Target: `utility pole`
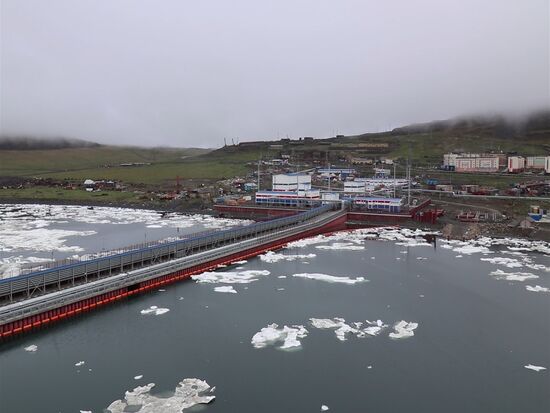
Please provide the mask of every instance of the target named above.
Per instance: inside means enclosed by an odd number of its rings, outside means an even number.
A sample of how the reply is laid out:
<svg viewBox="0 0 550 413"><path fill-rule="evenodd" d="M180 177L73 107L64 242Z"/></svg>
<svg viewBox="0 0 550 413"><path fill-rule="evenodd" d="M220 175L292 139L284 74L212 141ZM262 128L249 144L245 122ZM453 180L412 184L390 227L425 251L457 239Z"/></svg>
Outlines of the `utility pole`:
<svg viewBox="0 0 550 413"><path fill-rule="evenodd" d="M411 159L410 161L411 155L411 145L409 141L409 148L407 162L407 169L408 189L408 196L407 203L409 207L410 205L411 183Z"/></svg>
<svg viewBox="0 0 550 413"><path fill-rule="evenodd" d="M331 175L330 168L329 155L328 150L327 148L326 155L326 160L328 171L328 191L332 190L331 189Z"/></svg>
<svg viewBox="0 0 550 413"><path fill-rule="evenodd" d="M394 161L393 166L394 164L393 179L393 198L397 197L396 196L396 164Z"/></svg>
<svg viewBox="0 0 550 413"><path fill-rule="evenodd" d="M257 191L260 191L260 173L261 157L260 158L258 161L257 179Z"/></svg>

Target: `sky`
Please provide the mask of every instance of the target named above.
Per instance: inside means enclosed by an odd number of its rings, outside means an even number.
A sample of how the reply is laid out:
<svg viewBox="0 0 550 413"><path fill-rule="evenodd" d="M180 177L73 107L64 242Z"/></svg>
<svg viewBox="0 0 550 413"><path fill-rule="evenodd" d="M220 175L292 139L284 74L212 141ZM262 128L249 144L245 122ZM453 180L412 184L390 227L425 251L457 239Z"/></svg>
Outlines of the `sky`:
<svg viewBox="0 0 550 413"><path fill-rule="evenodd" d="M273 0L192 0L0 0L0 133L4 135L62 136L120 145L192 147L218 147L227 142L307 136L324 137L382 131L407 124L466 115L496 113L518 115L550 107L550 13L548 0Z"/></svg>

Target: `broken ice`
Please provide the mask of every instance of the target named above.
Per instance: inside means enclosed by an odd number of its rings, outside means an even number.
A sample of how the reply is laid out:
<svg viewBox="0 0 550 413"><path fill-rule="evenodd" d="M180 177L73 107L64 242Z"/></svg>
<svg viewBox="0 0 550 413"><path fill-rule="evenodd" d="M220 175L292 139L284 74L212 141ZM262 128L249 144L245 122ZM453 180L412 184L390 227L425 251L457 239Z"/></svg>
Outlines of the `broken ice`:
<svg viewBox="0 0 550 413"><path fill-rule="evenodd" d="M538 366L530 364L523 366L527 369L529 369L538 372L544 370L546 370L546 367Z"/></svg>
<svg viewBox="0 0 550 413"><path fill-rule="evenodd" d="M218 286L220 287L216 287L213 289L217 292L228 293L232 293L236 294L238 292L232 287L234 286Z"/></svg>
<svg viewBox="0 0 550 413"><path fill-rule="evenodd" d="M219 271L213 272L207 272L190 277L197 282L202 283L215 283L238 284L244 284L259 280L258 276L265 276L270 274L270 272L266 270L249 270L245 271L241 271L223 272Z"/></svg>
<svg viewBox="0 0 550 413"><path fill-rule="evenodd" d="M170 311L168 308L160 308L156 306L150 306L149 308L142 310L141 309L141 314L146 315L161 315L166 313Z"/></svg>
<svg viewBox="0 0 550 413"><path fill-rule="evenodd" d="M365 335L375 336L379 334L387 325L380 320L373 322L366 320L368 327L362 328L364 322L355 322L348 325L343 318L336 317L332 319L326 319L310 318L310 321L313 327L320 329L333 329L337 338L341 341L346 341L347 339L346 334L352 334L360 338L367 336Z"/></svg>
<svg viewBox="0 0 550 413"><path fill-rule="evenodd" d="M286 349L297 348L301 346L301 343L299 339L307 337L308 332L303 325L292 325L291 327L285 326L279 329L277 324L273 323L262 329L252 337L251 343L256 348L263 348L269 345L274 345L279 342L284 343L277 348Z"/></svg>
<svg viewBox="0 0 550 413"><path fill-rule="evenodd" d="M150 393L155 384L151 383L144 386L139 386L130 391L126 391L125 396L123 400L116 400L107 407L107 411L111 413L123 413L130 410L136 413L180 413L184 410L199 404L207 404L216 398L212 394L212 389L206 381L194 378L182 380L177 386L174 393L171 397L158 397ZM206 391L210 394L205 395Z"/></svg>
<svg viewBox="0 0 550 413"><path fill-rule="evenodd" d="M265 262L270 263L276 263L280 261L293 261L303 259L315 258L317 254L305 254L287 255L280 253L276 253L272 251L268 251L267 253L260 255L260 259Z"/></svg>
<svg viewBox="0 0 550 413"><path fill-rule="evenodd" d="M403 320L395 324L393 328L394 328L394 332L389 333L389 337L394 339L398 339L410 337L414 336L414 330L418 327L418 323L412 322L407 322Z"/></svg>
<svg viewBox="0 0 550 413"><path fill-rule="evenodd" d="M294 277L309 279L322 281L332 283L341 283L351 285L362 282L368 281L364 277L360 277L352 278L345 276L336 276L318 273L299 273L291 275Z"/></svg>

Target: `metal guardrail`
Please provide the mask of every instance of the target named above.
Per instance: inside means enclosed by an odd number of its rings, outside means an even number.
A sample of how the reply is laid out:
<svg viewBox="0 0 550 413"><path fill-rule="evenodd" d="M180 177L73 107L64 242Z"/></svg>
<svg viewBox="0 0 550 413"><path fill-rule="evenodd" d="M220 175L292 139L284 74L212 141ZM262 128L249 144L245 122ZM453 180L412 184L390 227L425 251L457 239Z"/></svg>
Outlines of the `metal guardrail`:
<svg viewBox="0 0 550 413"><path fill-rule="evenodd" d="M189 239L191 237L200 237L210 235L220 230L211 229L177 236L169 237L169 239L159 240L155 240L141 243L133 244L118 248L87 254L85 254L88 258L81 257L77 258L66 258L58 260L41 263L30 263L22 264L18 276L22 275L26 275L68 265L81 263L92 260L104 258L124 253L163 245L170 242Z"/></svg>
<svg viewBox="0 0 550 413"><path fill-rule="evenodd" d="M0 280L0 300L12 302L14 296L23 294L26 299L53 289L59 290L68 283L74 285L76 280L86 283L98 280L101 276L110 277L118 273L168 260L178 259L211 248L225 245L249 238L256 238L261 235L302 223L327 212L336 209L336 205L325 205L296 215L253 224L247 226L217 231L207 235L191 236L187 239L167 242L162 244L86 261L71 264Z"/></svg>

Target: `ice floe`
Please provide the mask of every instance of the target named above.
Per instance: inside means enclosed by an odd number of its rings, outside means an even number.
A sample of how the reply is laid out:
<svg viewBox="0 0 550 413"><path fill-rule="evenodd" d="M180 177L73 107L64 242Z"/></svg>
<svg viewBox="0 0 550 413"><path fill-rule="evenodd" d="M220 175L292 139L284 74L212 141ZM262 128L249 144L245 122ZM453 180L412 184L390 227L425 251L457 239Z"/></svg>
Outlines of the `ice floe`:
<svg viewBox="0 0 550 413"><path fill-rule="evenodd" d="M386 227L379 227L380 228L357 229L359 230L338 232L330 235L321 235L305 239L292 242L287 245L287 248L300 248L320 244L329 244L327 245L319 245L315 248L330 250L361 250L365 249L364 241L375 239L386 241L396 241L397 245L410 247L427 246L433 246L423 238L428 235L435 235L437 232L419 230L413 230L404 228Z"/></svg>
<svg viewBox="0 0 550 413"><path fill-rule="evenodd" d="M335 242L329 245L324 245L316 246L317 249L332 250L364 250L365 248L364 246L353 244L355 243L339 242Z"/></svg>
<svg viewBox="0 0 550 413"><path fill-rule="evenodd" d="M328 411L329 409L330 408L326 405L321 405L321 411Z"/></svg>
<svg viewBox="0 0 550 413"><path fill-rule="evenodd" d="M191 276L192 279L199 283L214 283L237 284L247 284L259 280L259 276L266 276L270 274L270 272L266 270L247 270L243 271L236 271L224 272L220 271L212 272L207 272Z"/></svg>
<svg viewBox="0 0 550 413"><path fill-rule="evenodd" d="M26 347L24 347L24 350L28 352L36 352L38 350L38 346L33 344L34 345L30 345Z"/></svg>
<svg viewBox="0 0 550 413"><path fill-rule="evenodd" d="M359 283L368 281L364 277L360 277L352 278L345 276L336 276L318 273L299 273L291 275L294 277L309 279L322 281L332 283L341 283L351 285Z"/></svg>
<svg viewBox="0 0 550 413"><path fill-rule="evenodd" d="M85 361L80 361L74 364L77 368L78 367L83 366L85 363Z"/></svg>
<svg viewBox="0 0 550 413"><path fill-rule="evenodd" d="M281 329L277 324L273 323L262 329L252 337L251 343L256 348L264 348L270 345L274 345L280 342L283 344L277 347L283 349L288 349L299 348L301 345L300 339L306 338L308 331L303 325L293 325L289 327L285 325Z"/></svg>
<svg viewBox="0 0 550 413"><path fill-rule="evenodd" d="M502 266L506 266L508 268L519 268L523 266L523 265L519 260L511 258L503 257L494 257L490 258L480 258L481 261L489 262L489 263Z"/></svg>
<svg viewBox="0 0 550 413"><path fill-rule="evenodd" d="M303 259L315 258L317 254L305 254L289 255L280 253L276 253L272 251L268 251L267 253L260 255L260 259L264 262L271 263L276 263L280 261L293 261Z"/></svg>
<svg viewBox="0 0 550 413"><path fill-rule="evenodd" d="M510 281L515 281L522 282L528 279L536 279L540 277L532 273L520 272L513 272L507 273L502 270L498 269L489 273L497 279L500 279Z"/></svg>
<svg viewBox="0 0 550 413"><path fill-rule="evenodd" d="M232 293L236 294L238 292L232 287L234 286L220 286L214 288L214 291L224 293Z"/></svg>
<svg viewBox="0 0 550 413"><path fill-rule="evenodd" d="M394 331L389 333L389 337L394 339L398 339L410 337L414 336L414 330L418 327L418 323L412 322L408 322L401 320L393 326Z"/></svg>
<svg viewBox="0 0 550 413"><path fill-rule="evenodd" d="M518 238L499 238L481 237L474 240L465 241L449 240L442 240L443 244L442 247L452 249L457 252L468 251L467 253L481 253L485 254L493 252L489 250L489 248L502 246L506 248L506 250L500 252L516 255L519 255L513 253L526 252L534 252L546 254L550 254L550 243L544 241L520 239Z"/></svg>
<svg viewBox="0 0 550 413"><path fill-rule="evenodd" d="M160 308L156 306L151 306L148 308L140 311L141 314L146 315L161 315L166 313L170 311L170 309L166 308Z"/></svg>
<svg viewBox="0 0 550 413"><path fill-rule="evenodd" d="M367 327L362 327L366 324L362 322L355 322L347 324L344 318L335 317L337 318L327 319L310 318L310 322L314 328L323 329L333 329L336 336L340 341L346 341L348 333L360 338L368 336L377 336L382 330L388 326L380 320L373 322L366 320Z"/></svg>
<svg viewBox="0 0 550 413"><path fill-rule="evenodd" d="M134 380L139 380L143 378L143 375L136 375L135 377L134 375Z"/></svg>
<svg viewBox="0 0 550 413"><path fill-rule="evenodd" d="M539 286L541 285L530 286L532 285L526 285L526 290L533 292L550 292L550 288Z"/></svg>
<svg viewBox="0 0 550 413"><path fill-rule="evenodd" d="M242 265L248 262L247 260L238 260L240 261L235 261L231 263L234 265Z"/></svg>
<svg viewBox="0 0 550 413"><path fill-rule="evenodd" d="M88 259L109 254L110 252L76 255L68 257L70 253L82 253L84 249L78 240L79 237L102 236L102 227L74 230L74 226L82 228L84 224L90 225L103 224L115 225L136 224L143 224L144 228L172 228L178 230L198 226L198 230L225 228L248 224L252 221L219 218L197 214L189 215L174 213L161 214L156 211L124 208L98 207L88 210L86 206L42 205L38 204L20 204L16 205L0 204L0 250L3 256L0 257L0 277L10 277L20 275L22 265L46 262L52 259L33 255L56 253L55 259ZM5 256L10 252L15 252L10 256ZM114 246L123 247L127 245Z"/></svg>
<svg viewBox="0 0 550 413"><path fill-rule="evenodd" d="M189 378L181 381L177 386L174 393L171 397L158 397L150 392L156 384L150 383L144 386L139 386L130 391L126 391L124 399L115 401L106 408L111 413L120 413L127 412L130 407L132 412L139 413L180 413L184 410L199 404L207 404L216 398L212 393L212 389L206 381L194 378Z"/></svg>
<svg viewBox="0 0 550 413"><path fill-rule="evenodd" d="M529 364L524 366L527 370L528 369L538 372L545 370L546 370L546 367L533 365L531 364Z"/></svg>

